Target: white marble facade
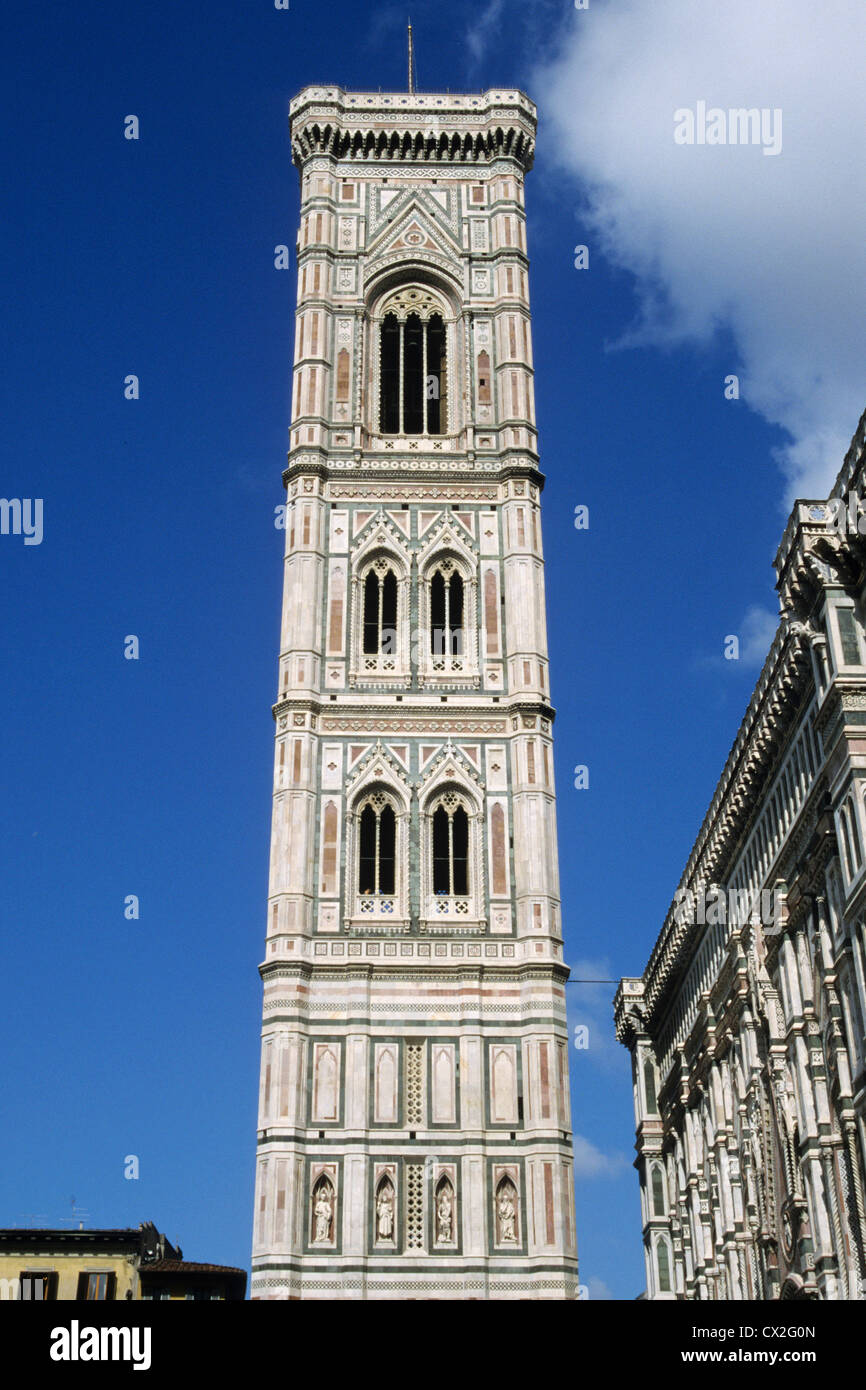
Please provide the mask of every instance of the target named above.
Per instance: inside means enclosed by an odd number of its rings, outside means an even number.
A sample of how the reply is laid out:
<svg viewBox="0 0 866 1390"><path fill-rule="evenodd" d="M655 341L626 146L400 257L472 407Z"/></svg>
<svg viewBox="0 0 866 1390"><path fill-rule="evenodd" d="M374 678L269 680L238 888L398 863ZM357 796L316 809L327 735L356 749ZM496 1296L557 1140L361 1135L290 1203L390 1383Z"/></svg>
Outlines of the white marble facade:
<svg viewBox="0 0 866 1390"><path fill-rule="evenodd" d="M862 1300L866 1295L866 804L866 606L866 471L864 415L829 500L796 502L775 560L781 612L778 631L672 905L642 977L622 980L615 1003L618 1036L631 1049L648 1298Z"/></svg>
<svg viewBox="0 0 866 1390"><path fill-rule="evenodd" d="M301 180L297 314L287 490L287 515L266 952L252 1286L253 1298L575 1298L577 1290L571 1134L549 683L523 186L534 152L535 108L523 94L374 94L311 86L291 104L292 150Z"/></svg>

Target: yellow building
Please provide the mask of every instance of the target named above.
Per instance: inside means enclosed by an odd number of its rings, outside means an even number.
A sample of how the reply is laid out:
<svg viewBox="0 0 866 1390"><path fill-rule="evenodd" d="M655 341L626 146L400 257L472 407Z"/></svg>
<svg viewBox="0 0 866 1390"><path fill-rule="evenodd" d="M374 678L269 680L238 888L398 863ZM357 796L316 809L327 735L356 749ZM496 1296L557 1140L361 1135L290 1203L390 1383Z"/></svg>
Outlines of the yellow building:
<svg viewBox="0 0 866 1390"><path fill-rule="evenodd" d="M246 1292L246 1271L237 1268L183 1261L182 1251L171 1244L150 1222L136 1228L92 1230L34 1229L0 1229L0 1300L96 1301L154 1299L191 1300L242 1300Z"/></svg>

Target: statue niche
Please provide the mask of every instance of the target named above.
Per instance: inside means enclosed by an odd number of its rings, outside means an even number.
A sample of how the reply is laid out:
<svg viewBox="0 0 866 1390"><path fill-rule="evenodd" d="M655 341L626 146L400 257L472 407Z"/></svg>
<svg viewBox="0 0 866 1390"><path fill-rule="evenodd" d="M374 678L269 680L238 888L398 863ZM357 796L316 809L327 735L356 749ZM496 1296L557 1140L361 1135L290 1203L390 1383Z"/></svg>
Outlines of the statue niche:
<svg viewBox="0 0 866 1390"><path fill-rule="evenodd" d="M437 1184L435 1196L435 1237L437 1245L453 1245L455 1240L454 1231L454 1191L452 1183L447 1176L443 1175Z"/></svg>
<svg viewBox="0 0 866 1390"><path fill-rule="evenodd" d="M394 1229L395 1197L394 1185L386 1174L379 1182L376 1193L376 1239L377 1243L393 1244L395 1237Z"/></svg>
<svg viewBox="0 0 866 1390"><path fill-rule="evenodd" d="M333 1185L328 1177L322 1174L314 1185L312 1196L312 1244L328 1244L333 1243L335 1201L335 1193Z"/></svg>
<svg viewBox="0 0 866 1390"><path fill-rule="evenodd" d="M496 1190L496 1227L498 1244L517 1244L518 1200L516 1187L510 1177L506 1176L500 1180Z"/></svg>

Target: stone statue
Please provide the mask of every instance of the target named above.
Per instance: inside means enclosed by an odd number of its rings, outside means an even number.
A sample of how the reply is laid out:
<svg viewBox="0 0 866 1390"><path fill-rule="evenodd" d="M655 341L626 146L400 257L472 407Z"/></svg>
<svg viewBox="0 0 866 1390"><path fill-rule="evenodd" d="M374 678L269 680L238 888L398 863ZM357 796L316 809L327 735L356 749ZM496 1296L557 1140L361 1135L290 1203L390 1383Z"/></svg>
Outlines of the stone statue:
<svg viewBox="0 0 866 1390"><path fill-rule="evenodd" d="M314 1210L315 1224L314 1243L330 1241L331 1236L331 1226L333 1211L332 1195L330 1188L327 1184L322 1184L317 1190L314 1201Z"/></svg>
<svg viewBox="0 0 866 1390"><path fill-rule="evenodd" d="M444 1183L440 1190L437 1205L437 1241L449 1244L452 1240L452 1198L450 1184Z"/></svg>
<svg viewBox="0 0 866 1390"><path fill-rule="evenodd" d="M507 1183L500 1190L497 1203L500 1231L500 1241L504 1243L514 1243L517 1239L515 1225L516 1214L513 1190Z"/></svg>
<svg viewBox="0 0 866 1390"><path fill-rule="evenodd" d="M390 1183L385 1183L380 1187L377 1202L377 1235L380 1240L392 1240L393 1236L394 1222L393 1190Z"/></svg>

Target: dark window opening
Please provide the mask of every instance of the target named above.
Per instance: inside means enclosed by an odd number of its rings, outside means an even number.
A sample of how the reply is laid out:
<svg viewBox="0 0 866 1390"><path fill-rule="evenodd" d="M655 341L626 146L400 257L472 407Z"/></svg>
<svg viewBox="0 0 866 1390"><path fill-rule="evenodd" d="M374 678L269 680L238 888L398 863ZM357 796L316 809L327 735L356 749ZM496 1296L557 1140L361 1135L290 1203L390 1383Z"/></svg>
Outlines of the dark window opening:
<svg viewBox="0 0 866 1390"><path fill-rule="evenodd" d="M403 404L403 434L421 434L423 430L424 383L423 377L424 357L423 345L424 327L417 315L410 315L404 327Z"/></svg>
<svg viewBox="0 0 866 1390"><path fill-rule="evenodd" d="M441 571L437 571L432 578L430 591L431 619L431 651L434 656L463 654L464 585L459 574L453 573L447 581Z"/></svg>
<svg viewBox="0 0 866 1390"><path fill-rule="evenodd" d="M380 423L382 431L386 433L398 433L400 428L399 381L400 341L400 329L396 316L388 314L384 321L381 333L381 400Z"/></svg>
<svg viewBox="0 0 866 1390"><path fill-rule="evenodd" d="M427 433L437 435L443 433L443 402L445 395L445 377L446 357L445 330L442 318L435 314L427 324L427 369L425 387L427 418Z"/></svg>
<svg viewBox="0 0 866 1390"><path fill-rule="evenodd" d="M364 654L393 654L396 649L397 611L397 581L393 571L389 569L383 575L371 569L364 582L363 649Z"/></svg>
<svg viewBox="0 0 866 1390"><path fill-rule="evenodd" d="M440 435L445 432L447 417L446 328L441 316L437 314L424 321L415 313L400 321L394 313L388 313L382 321L380 344L380 427L383 433Z"/></svg>
<svg viewBox="0 0 866 1390"><path fill-rule="evenodd" d="M439 806L433 815L433 889L435 894L454 896L468 895L468 817L461 806L450 812L443 806Z"/></svg>
<svg viewBox="0 0 866 1390"><path fill-rule="evenodd" d="M361 812L359 835L359 894L364 895L391 895L395 894L396 868L396 818L393 810L387 803L378 808L368 803Z"/></svg>
<svg viewBox="0 0 866 1390"><path fill-rule="evenodd" d="M116 1275L111 1272L82 1272L79 1276L77 1295L77 1299L81 1301L94 1301L111 1300L115 1298L115 1291Z"/></svg>
<svg viewBox="0 0 866 1390"><path fill-rule="evenodd" d="M56 1300L57 1292L58 1276L56 1272L30 1271L21 1272L20 1278L19 1297L23 1300L32 1300L39 1301Z"/></svg>

